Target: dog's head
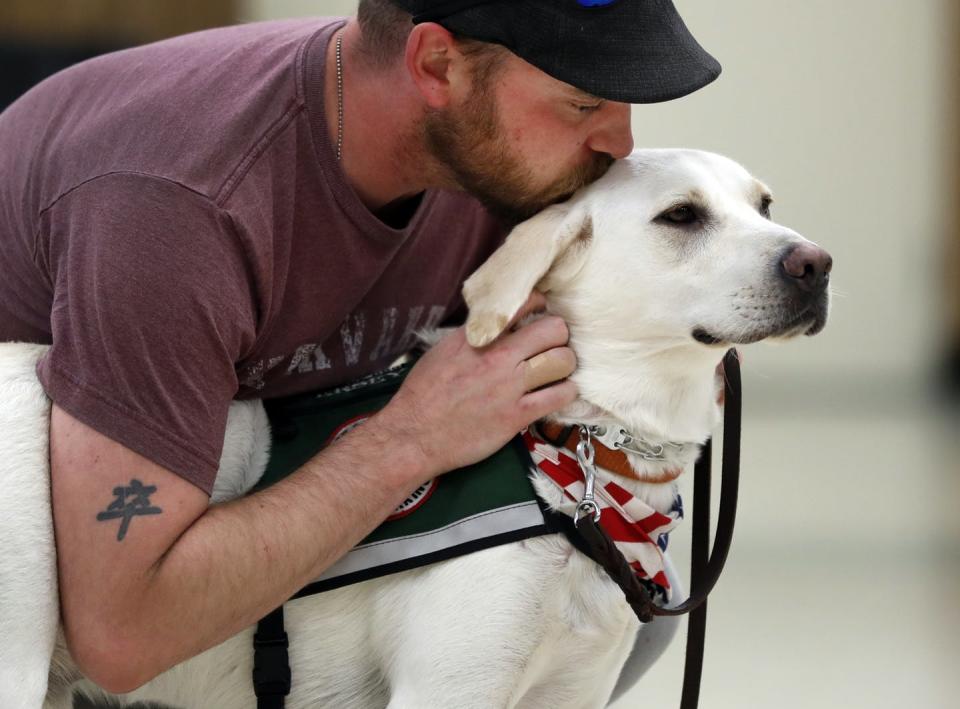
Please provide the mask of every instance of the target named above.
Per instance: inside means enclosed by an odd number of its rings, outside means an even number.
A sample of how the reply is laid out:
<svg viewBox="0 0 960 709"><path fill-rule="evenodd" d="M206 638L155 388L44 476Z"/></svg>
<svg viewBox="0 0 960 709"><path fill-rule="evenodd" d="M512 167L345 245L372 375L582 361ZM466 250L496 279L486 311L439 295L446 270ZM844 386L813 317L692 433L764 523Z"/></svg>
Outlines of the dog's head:
<svg viewBox="0 0 960 709"><path fill-rule="evenodd" d="M666 364L656 372L676 378L692 368L715 365L728 346L819 332L827 320L830 256L816 245L770 219L771 191L735 162L715 154L690 150L641 150L616 163L604 177L563 204L553 206L515 228L500 249L465 283L464 293L469 309L466 334L471 345L484 346L499 336L534 287L546 293L550 310L567 320L580 369L596 374L587 382L580 376L581 395L596 382L607 391L627 385L610 379L617 370L621 377L651 370L632 364L657 360Z"/></svg>

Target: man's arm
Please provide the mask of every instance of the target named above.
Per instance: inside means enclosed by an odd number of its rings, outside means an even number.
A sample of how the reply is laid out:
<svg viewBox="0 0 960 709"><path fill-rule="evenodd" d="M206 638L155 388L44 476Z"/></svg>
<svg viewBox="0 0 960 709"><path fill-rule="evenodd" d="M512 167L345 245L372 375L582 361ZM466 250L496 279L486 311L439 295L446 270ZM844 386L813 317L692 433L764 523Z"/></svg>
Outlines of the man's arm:
<svg viewBox="0 0 960 709"><path fill-rule="evenodd" d="M82 672L111 692L129 692L168 668L220 642L260 619L313 579L378 525L415 487L431 477L487 457L527 424L571 402L576 392L570 381L527 393L545 381L530 382L526 360L542 352L560 364L555 379L572 372L574 362L565 325L556 318L546 318L520 329L481 351L468 347L461 329L448 336L422 358L388 407L276 485L252 496L208 508L207 495L183 479L100 434L55 407L51 424L51 467L62 611L68 645ZM150 493L141 506L160 511L131 517L120 540L122 520L109 512L118 488L131 488L135 479ZM531 300L526 310L543 301Z"/></svg>

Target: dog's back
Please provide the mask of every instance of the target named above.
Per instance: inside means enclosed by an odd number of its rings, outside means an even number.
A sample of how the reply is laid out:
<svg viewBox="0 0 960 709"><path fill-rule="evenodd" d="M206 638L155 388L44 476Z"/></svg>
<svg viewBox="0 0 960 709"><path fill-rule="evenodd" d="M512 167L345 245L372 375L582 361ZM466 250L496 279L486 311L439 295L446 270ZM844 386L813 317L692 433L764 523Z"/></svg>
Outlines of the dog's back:
<svg viewBox="0 0 960 709"><path fill-rule="evenodd" d="M59 616L57 578L50 496L48 440L50 404L35 374L35 365L47 347L36 345L0 343L0 546L0 639L0 706L31 709L42 705L47 689L49 665L55 641Z"/></svg>

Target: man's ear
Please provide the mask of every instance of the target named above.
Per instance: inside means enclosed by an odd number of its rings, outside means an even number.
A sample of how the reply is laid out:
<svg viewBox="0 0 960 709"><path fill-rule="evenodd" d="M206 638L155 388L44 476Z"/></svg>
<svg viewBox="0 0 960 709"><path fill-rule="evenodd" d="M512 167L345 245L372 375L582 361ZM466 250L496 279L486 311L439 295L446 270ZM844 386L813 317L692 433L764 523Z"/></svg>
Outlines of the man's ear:
<svg viewBox="0 0 960 709"><path fill-rule="evenodd" d="M535 287L546 293L551 287L551 271L568 252L573 245L586 246L592 237L592 222L587 211L561 204L552 206L514 228L501 247L464 283L463 294L469 309L466 325L467 340L473 347L482 347L496 339L507 327Z"/></svg>
<svg viewBox="0 0 960 709"><path fill-rule="evenodd" d="M407 71L427 105L431 108L436 109L445 107L460 88L461 75L465 75L465 61L457 46L454 36L445 28L438 24L429 22L416 25L411 31L407 41L404 59Z"/></svg>

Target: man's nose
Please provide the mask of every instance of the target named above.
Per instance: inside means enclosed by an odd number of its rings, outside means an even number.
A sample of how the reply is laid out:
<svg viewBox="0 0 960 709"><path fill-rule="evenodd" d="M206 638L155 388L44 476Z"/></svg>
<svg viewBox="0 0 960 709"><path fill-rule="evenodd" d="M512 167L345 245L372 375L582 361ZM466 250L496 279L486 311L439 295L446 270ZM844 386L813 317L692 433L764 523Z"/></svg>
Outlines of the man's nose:
<svg viewBox="0 0 960 709"><path fill-rule="evenodd" d="M617 159L624 158L632 152L634 144L631 122L631 104L608 101L599 110L600 114L594 128L589 137L587 143L588 147L595 152L607 153Z"/></svg>

